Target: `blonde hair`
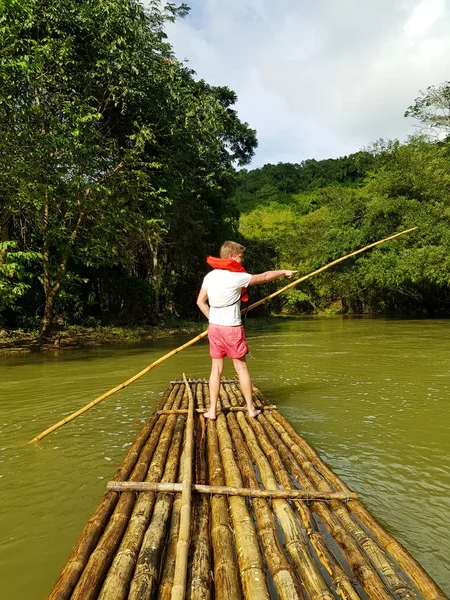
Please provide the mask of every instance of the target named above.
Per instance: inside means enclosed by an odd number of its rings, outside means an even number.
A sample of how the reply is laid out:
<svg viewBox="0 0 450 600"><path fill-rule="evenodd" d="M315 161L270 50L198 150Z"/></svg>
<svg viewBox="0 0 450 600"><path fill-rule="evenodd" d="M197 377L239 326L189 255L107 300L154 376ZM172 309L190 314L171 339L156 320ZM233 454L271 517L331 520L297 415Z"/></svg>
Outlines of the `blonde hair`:
<svg viewBox="0 0 450 600"><path fill-rule="evenodd" d="M221 246L220 251L220 258L229 258L241 254L245 251L245 247L238 243L231 241L225 241L223 245Z"/></svg>

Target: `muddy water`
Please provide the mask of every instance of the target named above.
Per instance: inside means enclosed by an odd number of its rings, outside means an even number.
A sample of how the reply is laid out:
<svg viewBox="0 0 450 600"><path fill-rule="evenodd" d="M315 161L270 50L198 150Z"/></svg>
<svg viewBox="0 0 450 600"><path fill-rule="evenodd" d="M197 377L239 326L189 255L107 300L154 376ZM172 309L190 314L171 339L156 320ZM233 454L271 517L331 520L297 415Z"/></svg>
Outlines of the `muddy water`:
<svg viewBox="0 0 450 600"><path fill-rule="evenodd" d="M450 586L450 321L319 318L301 318L262 323L248 334L251 351L248 362L255 383L346 482L359 493L367 507L418 559L449 596ZM0 364L0 567L1 597L10 600L39 600L47 595L79 534L97 504L109 480L170 381L182 375L197 377L208 376L208 349L205 341L177 355L125 390L118 393L39 443L25 448L23 444L39 432L189 339L184 336L144 345L65 351L54 354L1 357ZM234 374L229 364L224 375Z"/></svg>

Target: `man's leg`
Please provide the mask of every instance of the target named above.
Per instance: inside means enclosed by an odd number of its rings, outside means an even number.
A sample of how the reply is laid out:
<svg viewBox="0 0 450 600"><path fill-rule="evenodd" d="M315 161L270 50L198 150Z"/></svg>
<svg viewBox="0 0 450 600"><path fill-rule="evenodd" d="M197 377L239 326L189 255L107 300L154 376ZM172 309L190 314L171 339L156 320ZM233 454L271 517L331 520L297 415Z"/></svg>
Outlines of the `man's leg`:
<svg viewBox="0 0 450 600"><path fill-rule="evenodd" d="M255 409L253 402L252 393L252 383L251 379L246 362L245 354L242 358L233 359L234 367L237 373L239 380L242 392L246 402L248 411L250 417L254 417L260 414L260 410Z"/></svg>
<svg viewBox="0 0 450 600"><path fill-rule="evenodd" d="M224 362L223 358L212 358L212 366L209 381L210 407L208 411L204 413L204 417L208 418L213 420L216 419L216 413L217 401L219 396L220 386L220 381L224 366Z"/></svg>

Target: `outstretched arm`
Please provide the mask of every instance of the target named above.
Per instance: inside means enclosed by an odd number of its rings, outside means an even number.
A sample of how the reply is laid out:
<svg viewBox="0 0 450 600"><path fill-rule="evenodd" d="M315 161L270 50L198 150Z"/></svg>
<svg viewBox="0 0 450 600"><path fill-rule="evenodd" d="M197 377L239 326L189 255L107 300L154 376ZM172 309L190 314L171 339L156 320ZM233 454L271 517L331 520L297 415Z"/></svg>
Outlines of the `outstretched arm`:
<svg viewBox="0 0 450 600"><path fill-rule="evenodd" d="M197 304L201 311L208 320L209 320L209 314L210 310L209 306L207 302L208 298L207 290L205 288L201 288L197 300Z"/></svg>
<svg viewBox="0 0 450 600"><path fill-rule="evenodd" d="M276 271L270 271L260 274L252 275L252 277L249 284L250 286L263 283L269 282L282 276L286 276L287 278L291 278L293 274L298 271L286 270L278 270Z"/></svg>

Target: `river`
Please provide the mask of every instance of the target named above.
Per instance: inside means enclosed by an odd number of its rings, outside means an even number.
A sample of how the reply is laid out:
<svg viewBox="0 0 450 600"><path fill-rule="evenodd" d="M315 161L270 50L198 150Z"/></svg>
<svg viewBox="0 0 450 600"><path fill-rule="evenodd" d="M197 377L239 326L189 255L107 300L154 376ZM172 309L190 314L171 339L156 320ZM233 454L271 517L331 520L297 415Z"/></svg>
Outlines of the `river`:
<svg viewBox="0 0 450 600"><path fill-rule="evenodd" d="M450 321L331 317L319 318L275 319L250 330L248 337L251 353L247 361L255 383L351 488L359 493L364 504L411 553L450 596ZM163 354L187 341L190 336L177 336L146 344L71 350L45 354L12 355L0 357L0 568L1 596L7 600L42 600L52 587L82 529L98 503L109 480L170 381L183 375L207 378L209 363L207 341L203 341L167 361L131 386L113 396L37 444L24 446L26 441L107 390L124 381ZM231 363L223 375L234 375Z"/></svg>

